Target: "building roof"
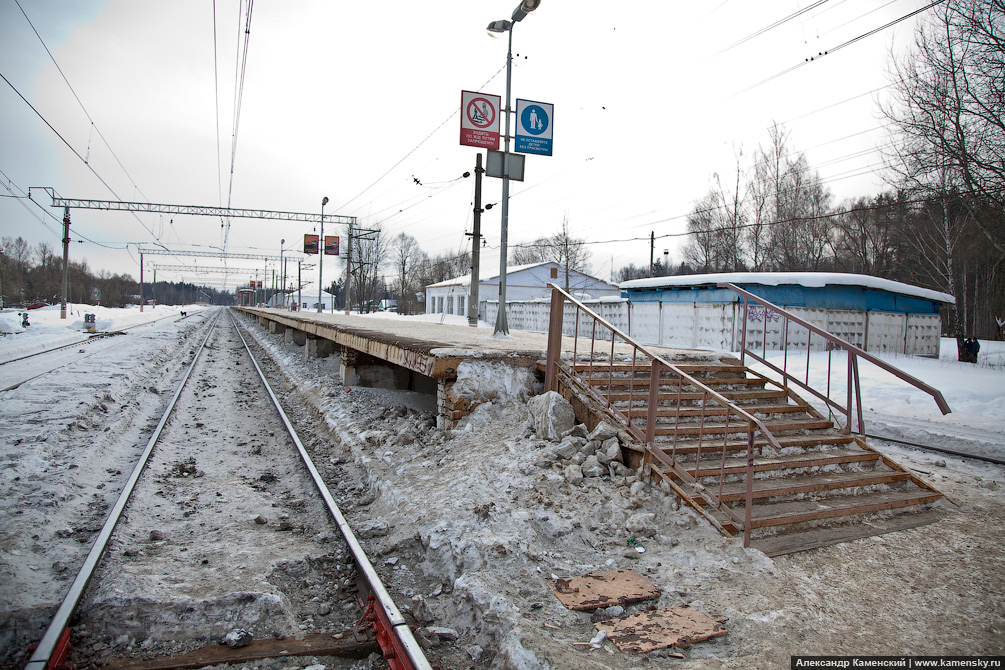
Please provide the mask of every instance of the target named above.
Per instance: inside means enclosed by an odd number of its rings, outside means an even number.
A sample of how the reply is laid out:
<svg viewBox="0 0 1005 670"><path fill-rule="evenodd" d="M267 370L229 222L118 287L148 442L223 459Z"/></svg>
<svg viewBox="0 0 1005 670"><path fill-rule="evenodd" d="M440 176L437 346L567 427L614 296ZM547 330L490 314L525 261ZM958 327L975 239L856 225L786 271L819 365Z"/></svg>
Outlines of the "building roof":
<svg viewBox="0 0 1005 670"><path fill-rule="evenodd" d="M471 282L471 274L447 280L425 286L427 289L432 288L443 288L453 286L469 286ZM507 269L507 276L531 269L541 266L553 266L560 267L558 263L554 261L547 261L515 266L509 266ZM480 282L486 282L499 278L499 273L488 268L480 267ZM569 270L576 274L615 287L614 285L576 270Z"/></svg>
<svg viewBox="0 0 1005 670"><path fill-rule="evenodd" d="M772 286L793 285L816 288L832 285L855 286L868 288L950 304L955 304L955 298L949 294L891 280L861 274L821 272L738 272L734 273L717 273L648 278L628 281L620 283L620 287L626 290L671 287L687 287L705 285L714 286L719 283L727 282L739 285L752 284Z"/></svg>

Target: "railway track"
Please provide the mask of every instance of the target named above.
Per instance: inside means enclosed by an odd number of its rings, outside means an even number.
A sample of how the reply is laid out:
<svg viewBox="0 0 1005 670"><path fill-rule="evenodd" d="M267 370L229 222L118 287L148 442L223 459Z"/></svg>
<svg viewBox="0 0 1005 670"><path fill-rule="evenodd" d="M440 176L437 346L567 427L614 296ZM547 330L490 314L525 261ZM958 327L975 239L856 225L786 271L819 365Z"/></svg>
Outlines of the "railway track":
<svg viewBox="0 0 1005 670"><path fill-rule="evenodd" d="M64 366L75 363L94 355L109 346L114 346L113 339L126 333L148 327L175 316L170 316L130 326L117 330L94 334L82 339L38 351L0 362L0 393L15 390L22 385L40 378ZM189 317L181 317L176 320L181 320Z"/></svg>
<svg viewBox="0 0 1005 670"><path fill-rule="evenodd" d="M164 410L50 624L24 667L28 670L56 668L83 649L85 664L154 668L185 667L300 654L360 656L378 650L392 669L432 667L346 520L234 320L217 312L206 324L199 345ZM200 649L200 644L230 637L230 645Z"/></svg>

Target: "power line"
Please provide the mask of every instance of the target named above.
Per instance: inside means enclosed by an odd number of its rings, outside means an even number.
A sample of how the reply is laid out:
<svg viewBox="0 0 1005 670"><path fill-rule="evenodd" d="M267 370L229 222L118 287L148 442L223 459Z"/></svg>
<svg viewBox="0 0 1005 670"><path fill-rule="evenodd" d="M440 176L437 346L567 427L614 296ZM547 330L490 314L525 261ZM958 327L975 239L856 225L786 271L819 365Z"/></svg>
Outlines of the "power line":
<svg viewBox="0 0 1005 670"><path fill-rule="evenodd" d="M239 128L243 98L243 91L245 82L247 61L250 39L250 29L254 0L249 0L248 2L244 33L243 54L241 50L240 27L240 17L239 15L238 53L235 76L235 95L231 157L230 178L228 190L227 209L231 206ZM223 242L223 248L226 249L230 225L228 218L225 227Z"/></svg>
<svg viewBox="0 0 1005 670"><path fill-rule="evenodd" d="M786 23L791 20L824 4L830 0L817 0L806 7L797 11L770 24L725 47L711 56L707 60L714 58L761 35L768 32L773 29Z"/></svg>
<svg viewBox="0 0 1005 670"><path fill-rule="evenodd" d="M739 91L729 97L732 98L758 87L773 80L820 59L841 49L873 35L944 2L946 0L934 0L932 3L872 30L866 32L834 47L821 52L816 56L807 57L804 61L790 67L766 78Z"/></svg>
<svg viewBox="0 0 1005 670"><path fill-rule="evenodd" d="M449 116L407 153L372 183L348 201L342 205L343 209L356 200L382 180L409 157L413 154L455 116L459 114L459 109L455 109ZM482 84L479 88L485 88L505 67L505 65L498 69L487 81Z"/></svg>
<svg viewBox="0 0 1005 670"><path fill-rule="evenodd" d="M91 125L91 127L99 136L126 176L130 181L136 190L145 198L148 198L142 191L132 178L100 130L97 126L61 68L58 63L20 4L19 0L15 0L15 2L52 61L54 65L80 106ZM89 163L85 158L84 163Z"/></svg>

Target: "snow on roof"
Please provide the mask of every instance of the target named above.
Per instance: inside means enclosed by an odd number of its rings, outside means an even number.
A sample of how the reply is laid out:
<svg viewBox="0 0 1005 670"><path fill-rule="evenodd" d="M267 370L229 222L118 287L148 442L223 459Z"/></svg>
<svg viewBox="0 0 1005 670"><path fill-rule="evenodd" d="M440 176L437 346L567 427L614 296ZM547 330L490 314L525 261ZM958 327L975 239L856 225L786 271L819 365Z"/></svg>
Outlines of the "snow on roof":
<svg viewBox="0 0 1005 670"><path fill-rule="evenodd" d="M620 283L621 289L637 289L682 286L713 285L723 282L730 282L738 285L755 284L771 286L796 285L807 287L823 287L829 285L857 286L926 299L947 304L955 304L955 298L949 294L891 280L865 275L846 273L814 272L739 272L735 273L717 273L648 278L628 281Z"/></svg>
<svg viewBox="0 0 1005 670"><path fill-rule="evenodd" d="M453 286L469 286L471 281L471 274L446 280L429 285L425 288L435 288ZM547 261L515 266L508 266L507 271L507 276L526 270L541 266L558 265L555 261ZM486 274L493 271L489 268L481 267L479 272L481 277L480 281L483 282L500 277L498 273ZM577 271L572 271L585 276L590 276Z"/></svg>

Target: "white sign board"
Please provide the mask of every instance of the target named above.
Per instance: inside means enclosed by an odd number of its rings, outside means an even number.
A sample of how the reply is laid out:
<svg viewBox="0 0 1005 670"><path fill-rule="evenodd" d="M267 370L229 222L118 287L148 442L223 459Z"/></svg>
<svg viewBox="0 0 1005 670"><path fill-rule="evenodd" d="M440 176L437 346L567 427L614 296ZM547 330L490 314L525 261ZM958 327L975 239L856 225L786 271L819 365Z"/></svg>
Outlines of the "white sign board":
<svg viewBox="0 0 1005 670"><path fill-rule="evenodd" d="M461 145L498 150L500 142L500 96L467 91L462 91L460 141Z"/></svg>
<svg viewBox="0 0 1005 670"><path fill-rule="evenodd" d="M517 99L516 104L516 115L515 152L552 156L552 152L554 104Z"/></svg>

